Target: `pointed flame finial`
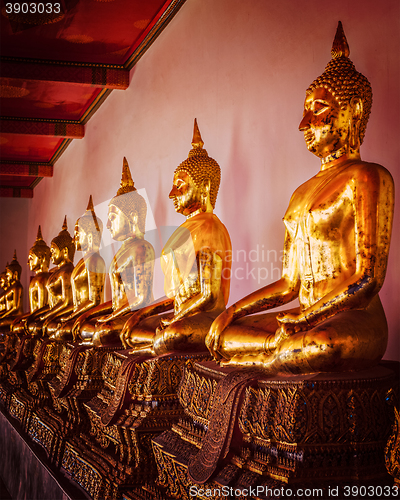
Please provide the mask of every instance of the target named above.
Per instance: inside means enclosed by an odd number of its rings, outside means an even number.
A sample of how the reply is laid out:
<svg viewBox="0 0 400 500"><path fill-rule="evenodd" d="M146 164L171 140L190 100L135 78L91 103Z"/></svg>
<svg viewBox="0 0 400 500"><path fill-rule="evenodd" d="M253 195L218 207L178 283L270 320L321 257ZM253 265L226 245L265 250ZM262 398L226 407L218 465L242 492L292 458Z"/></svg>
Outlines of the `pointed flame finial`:
<svg viewBox="0 0 400 500"><path fill-rule="evenodd" d="M199 148L201 149L203 147L204 143L201 136L198 126L197 121L197 120L195 117L194 124L194 129L192 143L193 148Z"/></svg>
<svg viewBox="0 0 400 500"><path fill-rule="evenodd" d="M36 236L36 241L43 240L41 229L41 225L39 225L38 227L37 238Z"/></svg>
<svg viewBox="0 0 400 500"><path fill-rule="evenodd" d="M17 260L16 248L14 251L13 260Z"/></svg>
<svg viewBox="0 0 400 500"><path fill-rule="evenodd" d="M93 217L91 218L93 219L95 226L96 230L100 232L99 224L98 223L94 208L93 199L92 200L92 195L90 195L89 200L86 211L87 216Z"/></svg>
<svg viewBox="0 0 400 500"><path fill-rule="evenodd" d="M334 41L332 47L331 52L332 60L340 57L349 57L350 51L349 47L343 28L341 21L339 21Z"/></svg>
<svg viewBox="0 0 400 500"><path fill-rule="evenodd" d="M89 200L86 211L89 211L94 212L94 207L93 202L92 195L90 195Z"/></svg>
<svg viewBox="0 0 400 500"><path fill-rule="evenodd" d="M67 216L65 215L64 221L63 223L62 230L66 230L68 229L67 222Z"/></svg>
<svg viewBox="0 0 400 500"><path fill-rule="evenodd" d="M124 157L123 162L122 176L121 179L120 187L117 192L117 196L124 194L129 192L136 191L129 167L126 157Z"/></svg>

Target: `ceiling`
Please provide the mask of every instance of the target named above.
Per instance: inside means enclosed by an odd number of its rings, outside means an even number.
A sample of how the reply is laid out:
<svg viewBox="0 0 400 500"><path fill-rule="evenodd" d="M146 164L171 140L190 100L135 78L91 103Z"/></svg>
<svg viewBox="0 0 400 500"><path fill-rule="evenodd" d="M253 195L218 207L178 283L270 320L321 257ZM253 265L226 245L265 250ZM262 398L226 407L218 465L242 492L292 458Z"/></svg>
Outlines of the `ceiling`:
<svg viewBox="0 0 400 500"><path fill-rule="evenodd" d="M49 0L9 1L1 0L0 26L1 30L0 115L0 197L33 197L34 188L43 177L52 177L54 165L73 139L84 139L86 123L113 90L122 91L129 86L129 71L179 10L185 0ZM52 12L37 12L44 9Z"/></svg>

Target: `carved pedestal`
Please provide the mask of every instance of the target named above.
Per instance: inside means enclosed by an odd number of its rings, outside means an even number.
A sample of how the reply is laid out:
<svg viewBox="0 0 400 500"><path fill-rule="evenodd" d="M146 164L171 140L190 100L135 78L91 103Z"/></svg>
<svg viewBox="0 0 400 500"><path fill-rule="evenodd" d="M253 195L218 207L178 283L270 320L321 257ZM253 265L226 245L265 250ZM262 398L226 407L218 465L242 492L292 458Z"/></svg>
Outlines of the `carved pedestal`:
<svg viewBox="0 0 400 500"><path fill-rule="evenodd" d="M44 448L51 462L59 467L63 455L66 439L72 435L88 432L89 428L89 423L86 412L83 406L83 401L87 400L94 396L102 388L101 366L102 356L111 349L101 348L96 349L91 347L65 343L58 345L58 368L47 363L47 356L43 356L43 368L38 375L39 380L42 376L46 380L53 372L58 372L54 378L46 383L50 396L47 406L34 409L31 417L28 432L33 439ZM53 344L49 343L49 348Z"/></svg>
<svg viewBox="0 0 400 500"><path fill-rule="evenodd" d="M102 390L88 402L84 403L90 422L90 432L77 435L67 440L62 460L62 468L94 498L114 499L121 497L122 491L133 485L155 480L156 470L151 445L152 438L167 429L183 415L176 392L179 385L185 364L194 360L205 359L206 355L197 354L177 355L173 354L152 358L147 358L130 355L128 351L106 352L102 363L102 370L104 385Z"/></svg>
<svg viewBox="0 0 400 500"><path fill-rule="evenodd" d="M217 385L232 372L220 368L213 362L196 364L185 372L179 391L179 398L186 415L173 428L154 439L153 444L158 470L158 483L169 497L190 500L190 487L210 489L226 486L238 488L262 486L266 488L321 485L325 489L332 485L348 483L369 485L391 483L385 468L384 450L393 420L391 409L386 401L389 390L398 392L398 364L384 362L369 371L340 374L321 374L305 376L259 378L256 383L251 378L237 403L240 409L229 452L225 457L219 456L212 475L201 487L191 478L199 464L199 451L207 442L212 453L218 453L218 445L221 441L220 433L223 426L216 415L211 418L211 409L216 402ZM213 456L202 457L205 467L213 462ZM225 414L224 403L220 404L220 415ZM136 498L141 498L138 491Z"/></svg>
<svg viewBox="0 0 400 500"><path fill-rule="evenodd" d="M393 407L394 417L394 421L391 434L385 450L385 461L387 470L390 475L394 477L394 481L400 491L400 418L399 391L391 390L388 395L389 404ZM397 374L400 380L400 368Z"/></svg>

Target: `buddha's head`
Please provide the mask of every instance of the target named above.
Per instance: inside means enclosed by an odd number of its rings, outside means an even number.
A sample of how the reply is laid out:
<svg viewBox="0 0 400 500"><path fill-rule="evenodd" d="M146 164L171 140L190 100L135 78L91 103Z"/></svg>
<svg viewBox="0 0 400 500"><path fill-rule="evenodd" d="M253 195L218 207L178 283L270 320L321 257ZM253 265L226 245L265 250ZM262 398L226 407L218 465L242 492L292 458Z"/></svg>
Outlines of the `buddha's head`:
<svg viewBox="0 0 400 500"><path fill-rule="evenodd" d="M2 271L4 272L0 273L0 288L4 289L2 290L7 290L8 286L9 286L7 276L6 271ZM8 266L8 263L7 264Z"/></svg>
<svg viewBox="0 0 400 500"><path fill-rule="evenodd" d="M7 263L5 270L7 283L10 285L16 281L19 281L21 275L22 269L17 259L16 250L14 252L13 260L9 264Z"/></svg>
<svg viewBox="0 0 400 500"><path fill-rule="evenodd" d="M31 271L37 272L41 271L43 272L47 272L49 266L50 260L50 249L42 237L41 226L39 225L36 239L35 243L30 250L28 256L28 264Z"/></svg>
<svg viewBox="0 0 400 500"><path fill-rule="evenodd" d="M137 191L134 185L127 160L124 157L121 182L120 187L115 197L110 200L107 226L113 239L119 241L123 241L130 237L143 238L145 231L145 226L147 210L146 201Z"/></svg>
<svg viewBox="0 0 400 500"><path fill-rule="evenodd" d="M221 176L221 171L217 162L209 156L207 152L203 147L203 143L197 123L195 119L194 126L194 131L192 143L193 148L189 153L188 158L181 163L176 169L174 173L173 187L168 197L173 199L175 210L179 213L188 216L198 212L211 212L215 207Z"/></svg>
<svg viewBox="0 0 400 500"><path fill-rule="evenodd" d="M338 27L331 51L332 57L323 74L315 80L306 91L306 96L303 119L300 124L299 129L303 131L308 149L317 156L323 159L333 154L333 158L352 152L358 154L360 145L363 141L372 103L372 92L370 84L366 77L357 72L349 56L350 51L340 21Z"/></svg>
<svg viewBox="0 0 400 500"><path fill-rule="evenodd" d="M88 205L85 213L76 221L74 235L74 242L76 250L85 252L93 250L98 251L101 241L103 226L102 222L95 214L92 197L90 194Z"/></svg>
<svg viewBox="0 0 400 500"><path fill-rule="evenodd" d="M50 248L51 257L52 263L58 266L68 262L73 262L75 251L75 247L73 239L68 231L67 226L67 221L65 217L62 229L58 235L52 240Z"/></svg>

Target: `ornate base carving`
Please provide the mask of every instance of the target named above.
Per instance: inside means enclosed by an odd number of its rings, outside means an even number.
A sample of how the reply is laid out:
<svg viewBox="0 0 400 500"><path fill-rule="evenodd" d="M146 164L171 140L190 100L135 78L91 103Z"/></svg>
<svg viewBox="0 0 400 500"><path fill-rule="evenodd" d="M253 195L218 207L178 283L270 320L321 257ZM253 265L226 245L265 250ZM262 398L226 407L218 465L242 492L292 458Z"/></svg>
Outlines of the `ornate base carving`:
<svg viewBox="0 0 400 500"><path fill-rule="evenodd" d="M205 358L206 354L167 355L145 360L129 355L128 351L104 352L102 360L102 369L104 384L102 391L84 405L90 420L90 432L76 437L68 439L65 448L62 465L66 472L73 478L78 477L82 468L94 471L90 480L80 478L78 482L94 498L113 499L129 485L140 484L144 481L153 482L156 474L156 467L152 453L151 440L162 431L168 428L184 414L178 402L177 391L185 364Z"/></svg>
<svg viewBox="0 0 400 500"><path fill-rule="evenodd" d="M400 489L400 417L399 394L398 387L397 390L390 390L387 398L394 411L394 422L391 435L387 443L385 450L385 462L387 470L394 478L394 482Z"/></svg>
<svg viewBox="0 0 400 500"><path fill-rule="evenodd" d="M201 487L205 489L225 485L234 485L251 475L253 484L309 485L345 482L368 484L389 480L384 466L384 449L393 419L385 398L389 389L396 391L398 364L383 363L369 372L338 374L323 374L262 379L246 388L238 420L239 436L226 459L220 461L212 478ZM225 378L229 370L219 368L214 362L197 363L185 372L179 391L179 398L187 416L173 426L172 430L165 432L152 441L158 469L158 484L173 498L192 498L189 493L190 487L196 485L188 476L188 465L198 453L205 440L206 432L217 433L220 428L216 420L210 422L211 409L215 403L217 383Z"/></svg>

